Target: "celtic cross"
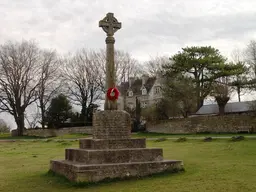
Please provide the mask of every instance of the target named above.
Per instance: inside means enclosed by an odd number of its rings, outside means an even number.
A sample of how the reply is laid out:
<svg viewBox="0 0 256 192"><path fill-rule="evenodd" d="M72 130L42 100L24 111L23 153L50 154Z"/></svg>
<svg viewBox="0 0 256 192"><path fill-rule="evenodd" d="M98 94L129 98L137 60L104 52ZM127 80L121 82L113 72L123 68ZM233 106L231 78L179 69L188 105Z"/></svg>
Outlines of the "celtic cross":
<svg viewBox="0 0 256 192"><path fill-rule="evenodd" d="M103 29L107 34L107 36L113 36L116 31L120 29L121 29L121 23L115 18L113 13L108 13L105 18L100 21L99 23L99 27L102 27Z"/></svg>

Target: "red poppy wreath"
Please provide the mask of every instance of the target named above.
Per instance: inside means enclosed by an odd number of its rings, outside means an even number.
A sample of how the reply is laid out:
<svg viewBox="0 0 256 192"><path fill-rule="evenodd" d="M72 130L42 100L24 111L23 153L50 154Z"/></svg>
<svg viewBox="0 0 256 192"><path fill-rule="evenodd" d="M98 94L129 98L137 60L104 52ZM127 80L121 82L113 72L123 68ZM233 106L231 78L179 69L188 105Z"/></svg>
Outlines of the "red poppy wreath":
<svg viewBox="0 0 256 192"><path fill-rule="evenodd" d="M107 92L107 95L108 99L113 101L118 99L119 95L119 92L117 88L109 88Z"/></svg>

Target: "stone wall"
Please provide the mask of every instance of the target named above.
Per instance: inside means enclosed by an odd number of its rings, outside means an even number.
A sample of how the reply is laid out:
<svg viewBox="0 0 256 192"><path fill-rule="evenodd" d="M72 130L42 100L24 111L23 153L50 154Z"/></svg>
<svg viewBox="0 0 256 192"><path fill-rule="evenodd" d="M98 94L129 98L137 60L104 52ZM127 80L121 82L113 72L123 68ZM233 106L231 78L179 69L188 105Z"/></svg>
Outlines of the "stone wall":
<svg viewBox="0 0 256 192"><path fill-rule="evenodd" d="M147 124L147 129L149 132L166 133L178 134L195 133L235 133L243 131L247 131L256 132L256 118L246 115L229 115L227 116L206 116L192 117L184 119L176 119L165 121L155 124Z"/></svg>
<svg viewBox="0 0 256 192"><path fill-rule="evenodd" d="M27 129L24 131L24 135L29 136L49 137L58 136L68 134L81 133L88 134L92 134L92 127L88 126L86 127L72 127L68 128L54 129ZM17 134L17 130L12 130L12 136L16 136Z"/></svg>

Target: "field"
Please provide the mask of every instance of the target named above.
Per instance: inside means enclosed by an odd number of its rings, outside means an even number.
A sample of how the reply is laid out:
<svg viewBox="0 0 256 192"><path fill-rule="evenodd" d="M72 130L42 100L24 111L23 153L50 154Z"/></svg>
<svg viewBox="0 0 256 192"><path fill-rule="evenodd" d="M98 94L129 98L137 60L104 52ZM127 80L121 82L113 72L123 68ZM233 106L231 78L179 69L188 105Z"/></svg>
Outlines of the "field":
<svg viewBox="0 0 256 192"><path fill-rule="evenodd" d="M135 192L164 191L183 192L189 192L194 191L199 192L224 191L241 192L256 191L256 185L255 181L256 175L256 139L247 139L243 141L233 142L227 139L221 139L210 142L205 142L198 140L189 139L185 142L176 142L173 140L169 140L161 142L147 141L147 147L160 147L164 149L164 153L165 159L179 159L184 160L186 172L170 175L159 175L142 179L133 179L125 181L117 181L88 186L75 186L60 177L55 177L47 173L50 159L64 159L64 149L71 147L78 147L78 141L57 140L31 140L11 142L0 142L0 191L31 192L37 191L42 192L55 192L59 191L66 192L78 192L82 191L95 192Z"/></svg>

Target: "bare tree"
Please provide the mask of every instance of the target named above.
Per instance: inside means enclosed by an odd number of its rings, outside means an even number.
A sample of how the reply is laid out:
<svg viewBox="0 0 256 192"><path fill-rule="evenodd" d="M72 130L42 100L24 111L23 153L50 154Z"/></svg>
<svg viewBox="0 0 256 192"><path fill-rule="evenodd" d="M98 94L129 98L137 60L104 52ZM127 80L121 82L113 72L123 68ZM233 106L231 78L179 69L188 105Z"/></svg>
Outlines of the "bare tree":
<svg viewBox="0 0 256 192"><path fill-rule="evenodd" d="M171 62L169 58L170 57L164 56L160 56L153 58L153 57L148 61L145 63L146 71L150 75L155 76L157 73L162 71L163 70L162 66L169 64Z"/></svg>
<svg viewBox="0 0 256 192"><path fill-rule="evenodd" d="M41 120L41 124L42 128L45 128L46 121L45 117L47 109L47 107L51 99L59 93L62 83L60 76L59 67L59 61L57 57L57 55L55 51L51 51L43 50L40 54L40 64L41 62L40 69L40 83L38 87L38 107L40 108Z"/></svg>
<svg viewBox="0 0 256 192"><path fill-rule="evenodd" d="M241 64L244 68L244 73L235 75L233 78L232 83L231 81L231 86L235 88L235 90L237 93L238 97L238 101L241 102L241 96L248 92L249 91L248 89L249 69L246 64L242 51L238 49L234 49L231 54L232 62L236 64Z"/></svg>
<svg viewBox="0 0 256 192"><path fill-rule="evenodd" d="M39 78L40 66L39 57L40 51L36 44L32 41L24 41L20 43L8 42L0 47L0 110L7 112L13 116L17 125L17 131L19 136L23 136L24 125L25 111L28 106L37 100L37 89L39 85Z"/></svg>
<svg viewBox="0 0 256 192"><path fill-rule="evenodd" d="M98 83L98 79L99 79L101 75L100 70L100 66L98 66L96 61L94 57L95 57L96 53L92 51L90 51L83 49L74 54L75 55L70 55L63 59L63 66L62 70L63 74L63 78L65 79L65 84L66 84L69 97L73 103L82 107L81 114L84 118L85 123L87 121L88 113L88 108L97 101L100 97L102 93L101 88Z"/></svg>
<svg viewBox="0 0 256 192"><path fill-rule="evenodd" d="M141 70L140 65L137 60L136 60L128 53L120 50L115 52L115 62L116 66L117 82L119 83L128 81L129 77L132 77L141 75Z"/></svg>
<svg viewBox="0 0 256 192"><path fill-rule="evenodd" d="M253 89L255 92L256 88L256 41L254 40L252 40L247 46L244 51L244 55L246 64L249 66L248 79L248 86L247 84L248 89L252 91Z"/></svg>
<svg viewBox="0 0 256 192"><path fill-rule="evenodd" d="M252 40L247 46L244 53L246 62L249 64L253 72L255 78L256 76L256 41L254 40Z"/></svg>
<svg viewBox="0 0 256 192"><path fill-rule="evenodd" d="M232 91L231 87L229 85L229 81L230 81L228 77L222 77L217 80L216 81L213 86L212 96L214 96L217 103L219 107L219 115L224 115L225 113L225 107L230 98Z"/></svg>

